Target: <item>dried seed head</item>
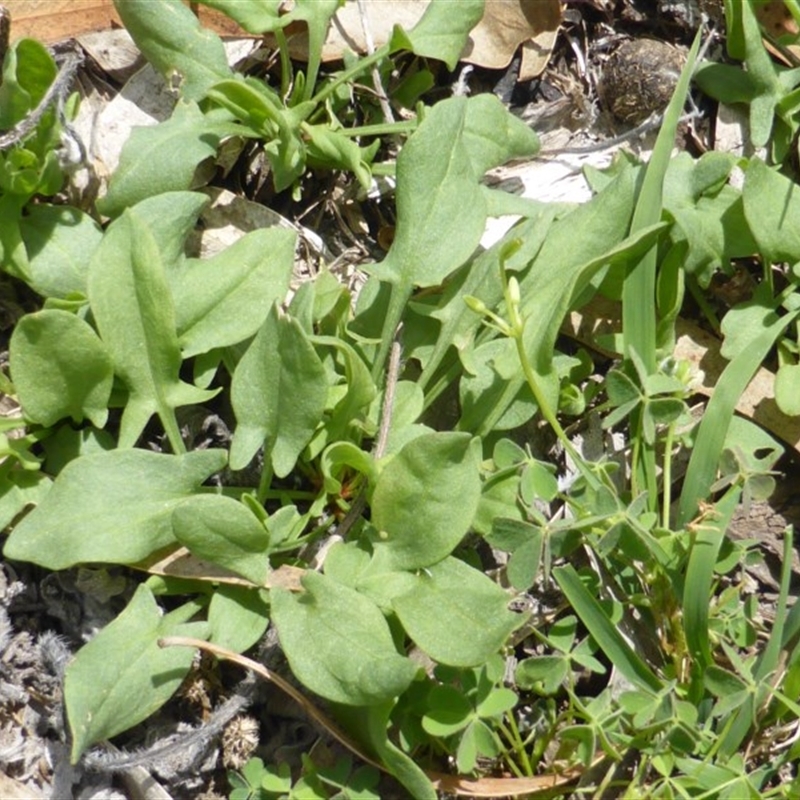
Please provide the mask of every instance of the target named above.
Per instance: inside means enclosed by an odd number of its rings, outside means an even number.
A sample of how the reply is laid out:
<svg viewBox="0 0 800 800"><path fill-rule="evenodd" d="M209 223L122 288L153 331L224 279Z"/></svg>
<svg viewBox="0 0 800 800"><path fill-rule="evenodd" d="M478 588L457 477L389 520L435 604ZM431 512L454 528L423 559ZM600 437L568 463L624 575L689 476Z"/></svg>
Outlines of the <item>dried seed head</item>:
<svg viewBox="0 0 800 800"><path fill-rule="evenodd" d="M259 744L259 722L250 715L238 715L225 728L222 738L222 755L224 767L231 769L239 769L246 763Z"/></svg>

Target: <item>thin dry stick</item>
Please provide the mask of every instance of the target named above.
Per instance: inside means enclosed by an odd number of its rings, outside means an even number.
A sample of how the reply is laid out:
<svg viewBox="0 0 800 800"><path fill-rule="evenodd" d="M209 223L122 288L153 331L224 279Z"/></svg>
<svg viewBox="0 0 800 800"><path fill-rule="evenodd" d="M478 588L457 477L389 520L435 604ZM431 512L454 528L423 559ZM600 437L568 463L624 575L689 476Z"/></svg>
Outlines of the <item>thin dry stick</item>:
<svg viewBox="0 0 800 800"><path fill-rule="evenodd" d="M378 436L373 453L376 461L385 455L394 407L396 389L399 377L402 353L401 335L403 330L401 322L395 333L389 359L384 397Z"/></svg>
<svg viewBox="0 0 800 800"><path fill-rule="evenodd" d="M63 103L81 59L77 53L68 53L61 64L58 73L42 99L35 109L15 126L0 136L0 150L5 150L20 142L35 129L47 109L54 100L60 107Z"/></svg>
<svg viewBox="0 0 800 800"><path fill-rule="evenodd" d="M390 123L394 122L394 116L386 94L382 85L379 71L377 65L372 67L371 72L373 83L384 118L385 122ZM372 55L375 50L374 42L368 20L366 7L363 0L357 0L357 4L368 55Z"/></svg>
<svg viewBox="0 0 800 800"><path fill-rule="evenodd" d="M387 371L386 383L379 427L378 435L373 451L375 459L379 459L385 454L392 418L396 389L399 377L402 353L402 345L400 339L402 328L402 322L397 328L391 350ZM344 518L337 527L336 534L343 538L361 515L366 505L366 490L362 489Z"/></svg>
<svg viewBox="0 0 800 800"><path fill-rule="evenodd" d="M333 722L329 719L301 693L295 687L260 663L222 647L202 640L188 637L163 637L158 640L159 647L179 646L199 648L218 657L232 662L252 671L276 686L294 700L308 716L320 725L345 747L361 760L383 771L385 767L361 751L359 747Z"/></svg>

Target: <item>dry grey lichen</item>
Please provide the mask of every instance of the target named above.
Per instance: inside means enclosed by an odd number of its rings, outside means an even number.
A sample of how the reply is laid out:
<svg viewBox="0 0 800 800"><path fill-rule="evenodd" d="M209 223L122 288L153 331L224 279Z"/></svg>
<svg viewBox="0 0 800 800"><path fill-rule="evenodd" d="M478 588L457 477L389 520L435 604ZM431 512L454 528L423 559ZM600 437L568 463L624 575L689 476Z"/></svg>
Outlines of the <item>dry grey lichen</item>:
<svg viewBox="0 0 800 800"><path fill-rule="evenodd" d="M635 125L643 121L653 113L664 111L674 91L685 60L685 54L679 49L660 41L643 38L626 40L612 53L604 66L598 89L603 104L618 120Z"/></svg>

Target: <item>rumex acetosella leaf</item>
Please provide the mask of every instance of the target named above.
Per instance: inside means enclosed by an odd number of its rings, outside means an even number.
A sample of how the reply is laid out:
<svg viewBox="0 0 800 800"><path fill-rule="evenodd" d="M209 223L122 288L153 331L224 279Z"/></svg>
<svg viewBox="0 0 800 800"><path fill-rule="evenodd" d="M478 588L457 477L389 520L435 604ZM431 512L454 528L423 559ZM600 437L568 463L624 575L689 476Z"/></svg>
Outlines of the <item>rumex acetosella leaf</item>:
<svg viewBox="0 0 800 800"><path fill-rule="evenodd" d="M394 599L393 606L401 623L412 640L435 661L454 666L476 666L483 663L502 648L511 632L524 623L524 616L508 611L510 596L481 572L453 556L416 573L414 588Z"/></svg>
<svg viewBox="0 0 800 800"><path fill-rule="evenodd" d="M398 156L397 169L397 227L391 249L386 259L371 269L378 277L394 282L404 282L421 287L437 285L474 252L484 231L486 216L486 203L464 139L468 99L461 97L443 101L429 110L416 132L410 137Z"/></svg>
<svg viewBox="0 0 800 800"><path fill-rule="evenodd" d="M417 437L406 444L381 471L371 500L372 520L379 532L379 539L375 547L385 550L393 569L418 569L434 564L449 555L467 532L476 513L481 490L478 466L470 434L451 432L434 432Z"/></svg>
<svg viewBox="0 0 800 800"><path fill-rule="evenodd" d="M281 15L281 8L284 0L199 0L202 4L226 14L249 33L260 34L277 30L287 25L286 15Z"/></svg>
<svg viewBox="0 0 800 800"><path fill-rule="evenodd" d="M755 157L749 160L742 192L745 217L761 254L770 262L788 261L790 265L797 265L800 260L800 231L796 222L800 214L800 189L795 182L767 166L763 161Z"/></svg>
<svg viewBox="0 0 800 800"><path fill-rule="evenodd" d="M167 615L162 615L151 592L146 585L140 585L126 609L79 651L66 670L64 687L65 701L72 739L71 759L73 764L91 744L115 735L144 720L164 704L179 687L192 663L195 651L191 648L177 647L159 648L158 639L165 636L203 637L208 629L205 622L187 622L199 610L193 605L184 606Z"/></svg>
<svg viewBox="0 0 800 800"><path fill-rule="evenodd" d="M187 238L196 226L199 217L209 202L208 196L202 192L171 191L155 195L139 201L131 210L152 236L167 274L168 281L172 278L175 268L182 263L185 256Z"/></svg>
<svg viewBox="0 0 800 800"><path fill-rule="evenodd" d="M155 239L133 210L128 210L109 227L90 264L89 279L89 297L93 314L101 337L111 355L116 373L125 383L130 395L122 417L120 447L130 447L135 443L151 416L157 413L168 433L177 431L173 412L178 406L208 401L216 393L202 390L179 380L181 357L176 330L174 306Z"/></svg>
<svg viewBox="0 0 800 800"><path fill-rule="evenodd" d="M393 50L408 49L417 55L438 59L445 62L450 70L455 69L458 59L467 43L468 35L481 19L484 11L484 0L460 0L457 5L447 0L432 0L419 21L409 32L396 27L392 37L391 46Z"/></svg>
<svg viewBox="0 0 800 800"><path fill-rule="evenodd" d="M138 47L152 65L170 82L177 75L183 97L190 100L199 100L210 85L231 75L222 40L213 32L202 27L190 9L178 0L115 0L115 8L123 23Z"/></svg>
<svg viewBox="0 0 800 800"><path fill-rule="evenodd" d="M464 137L468 152L476 175L481 176L490 169L497 167L514 158L529 157L536 155L540 147L539 138L533 129L519 118L511 113L494 94L480 94L469 99L464 130Z"/></svg>
<svg viewBox="0 0 800 800"><path fill-rule="evenodd" d="M328 383L325 369L307 336L297 321L281 313L275 304L235 370L231 390L233 408L237 423L231 450L231 467L238 470L247 465L261 446L265 446L265 460L270 461L277 476L284 477L292 470L300 453L309 441L322 418L328 391Z"/></svg>
<svg viewBox="0 0 800 800"><path fill-rule="evenodd" d="M348 705L371 705L394 698L406 689L415 676L417 668L412 661L397 651L387 621L376 605L368 598L356 591L315 572L307 572L302 580L305 592L299 596L285 590L272 590L272 616L281 644L294 674L308 688L327 699Z"/></svg>
<svg viewBox="0 0 800 800"><path fill-rule="evenodd" d="M265 527L245 505L228 497L213 495L197 495L175 506L172 512L172 526L175 537L197 557L235 572L257 585L265 585L269 570L268 554L269 546L269 535Z"/></svg>
<svg viewBox="0 0 800 800"><path fill-rule="evenodd" d="M32 562L54 570L90 562L133 564L142 560L158 549L177 542L173 533L171 517L174 508L194 493L207 478L224 467L227 455L221 450L208 450L179 455L160 454L142 450L115 450L77 458L63 469L41 503L14 528L5 544L4 555L9 558Z"/></svg>
<svg viewBox="0 0 800 800"><path fill-rule="evenodd" d="M209 641L238 653L242 653L254 645L263 635L269 622L269 594L264 590L227 584L219 584L215 589L208 610L208 622L210 630Z"/></svg>
<svg viewBox="0 0 800 800"><path fill-rule="evenodd" d="M69 296L85 295L89 260L102 239L102 229L90 215L73 207L39 204L28 207L25 215L20 221L20 230L28 254L29 264L30 284L39 293L46 297L65 298Z"/></svg>
<svg viewBox="0 0 800 800"><path fill-rule="evenodd" d="M191 188L197 167L205 159L215 156L219 142L223 135L232 132L232 123L215 121L211 114L204 115L195 103L178 102L170 119L153 126L135 127L122 150L119 165L112 175L106 195L98 201L98 211L112 217L146 198L169 192L185 191Z"/></svg>
<svg viewBox="0 0 800 800"><path fill-rule="evenodd" d="M13 381L27 418L46 426L51 425L63 418L70 418L77 423L87 417L97 429L104 427L108 414L107 405L113 382L113 363L104 345L90 326L72 313L53 309L46 309L23 317L16 326L10 342L9 353Z"/></svg>
<svg viewBox="0 0 800 800"><path fill-rule="evenodd" d="M293 269L296 233L278 227L249 232L216 256L204 259L188 259L170 275L170 281L175 299L179 340L185 358L216 348L235 344L255 334L269 313L272 303L284 301Z"/></svg>

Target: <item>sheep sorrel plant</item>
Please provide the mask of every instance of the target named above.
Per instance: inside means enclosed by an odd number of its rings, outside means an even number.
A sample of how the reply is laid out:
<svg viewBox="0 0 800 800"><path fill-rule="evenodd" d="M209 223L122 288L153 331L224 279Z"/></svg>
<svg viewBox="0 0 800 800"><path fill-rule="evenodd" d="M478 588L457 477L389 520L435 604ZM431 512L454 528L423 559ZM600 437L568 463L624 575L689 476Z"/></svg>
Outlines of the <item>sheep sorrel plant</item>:
<svg viewBox="0 0 800 800"><path fill-rule="evenodd" d="M756 157L670 155L701 43L697 34L648 163L620 155L608 169L586 171L593 195L583 205L514 201L519 221L488 250L479 245L489 217L508 213L508 196L482 183L488 169L538 151L538 136L491 95L453 96L419 108L412 124L346 128L338 118L355 118L341 91L372 66L386 68L400 51L454 65L484 5L434 0L417 26L331 77L320 71L320 49L338 2L297 1L288 15L278 2L206 1L252 32L276 35L282 63L280 87L230 70L220 41L178 0L117 0L121 20L152 64L180 88L172 118L132 134L99 208L105 224L52 211L49 233L68 264L88 255L82 271L44 281L15 270L43 299L41 310L21 316L10 339L8 390L21 404L26 437L8 440L0 476L9 531L3 556L55 571L82 570L106 591L122 573L137 576L120 612L85 642L65 668L64 691L71 760L110 771L204 749L254 697L241 688L170 742L120 756L106 741L151 720L179 689L185 697L198 673L197 650L210 656L219 682L223 659L242 665L288 694L305 716L352 752L305 747L299 771L250 751L229 772L231 798L380 797L380 769L413 797L511 795L582 792L594 797L792 797L800 794L800 608L790 598L792 533L788 528L774 619L765 619L743 570L758 559L757 542L725 537L739 505L769 496L781 444L735 411L737 400L777 343L786 372L775 392L789 406L797 349L797 202L792 181ZM367 187L374 171L395 172L396 231L385 259L363 267L368 277L356 298L326 267L297 287L292 282L297 234L280 227L253 230L214 256L190 256L187 241L209 200L196 184L195 167L230 139L261 142L276 188L301 195L308 166L349 171ZM755 256L765 264L795 264L721 319L726 366L698 425L690 412L696 374L673 353L686 284L698 295L732 259ZM614 361L598 361L559 338L563 320L601 293L622 308ZM284 28L304 21L312 50L306 72L291 72ZM385 143L378 136L406 134L393 163ZM745 173L741 190L728 180L735 168Z"/></svg>

